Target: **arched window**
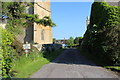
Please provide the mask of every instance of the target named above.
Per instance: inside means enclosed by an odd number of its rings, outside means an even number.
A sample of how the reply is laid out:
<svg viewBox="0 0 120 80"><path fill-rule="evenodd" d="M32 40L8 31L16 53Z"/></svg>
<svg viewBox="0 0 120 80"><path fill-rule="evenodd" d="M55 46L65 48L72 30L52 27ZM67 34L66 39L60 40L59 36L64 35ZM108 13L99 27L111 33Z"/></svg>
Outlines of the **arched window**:
<svg viewBox="0 0 120 80"><path fill-rule="evenodd" d="M44 40L44 28L41 32L41 40Z"/></svg>

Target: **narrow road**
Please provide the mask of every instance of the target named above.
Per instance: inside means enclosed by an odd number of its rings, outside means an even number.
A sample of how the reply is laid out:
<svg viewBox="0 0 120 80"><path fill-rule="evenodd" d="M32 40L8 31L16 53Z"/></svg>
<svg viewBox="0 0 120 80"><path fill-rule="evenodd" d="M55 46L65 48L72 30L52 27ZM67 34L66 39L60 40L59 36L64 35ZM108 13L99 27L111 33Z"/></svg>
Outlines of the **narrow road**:
<svg viewBox="0 0 120 80"><path fill-rule="evenodd" d="M32 75L31 78L118 78L118 76L114 73L110 71L108 71L105 69L101 67L97 66L93 63L85 58L84 56L80 55L79 51L75 49L68 49L64 51L59 57L55 59L52 63L44 65L40 70Z"/></svg>

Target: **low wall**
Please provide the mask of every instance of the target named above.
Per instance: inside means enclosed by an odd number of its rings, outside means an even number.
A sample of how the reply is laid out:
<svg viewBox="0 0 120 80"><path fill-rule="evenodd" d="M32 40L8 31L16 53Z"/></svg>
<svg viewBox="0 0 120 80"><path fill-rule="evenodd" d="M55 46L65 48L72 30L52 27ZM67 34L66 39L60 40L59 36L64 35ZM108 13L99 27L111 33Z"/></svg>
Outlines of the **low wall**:
<svg viewBox="0 0 120 80"><path fill-rule="evenodd" d="M35 46L39 51L43 50L41 51L53 51L59 49L63 48L62 47L62 44L33 44L34 48Z"/></svg>
<svg viewBox="0 0 120 80"><path fill-rule="evenodd" d="M62 47L62 45L60 44L43 44L42 46L42 50L45 51L54 51L58 49L61 49Z"/></svg>

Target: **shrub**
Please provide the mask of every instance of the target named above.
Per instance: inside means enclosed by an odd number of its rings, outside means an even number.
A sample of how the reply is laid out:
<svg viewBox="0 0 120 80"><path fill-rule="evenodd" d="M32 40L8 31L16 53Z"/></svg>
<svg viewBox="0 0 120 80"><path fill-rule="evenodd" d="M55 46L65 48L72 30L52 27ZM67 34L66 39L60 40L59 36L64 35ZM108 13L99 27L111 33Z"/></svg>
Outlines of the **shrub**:
<svg viewBox="0 0 120 80"><path fill-rule="evenodd" d="M83 50L88 50L86 51L90 53L89 54L93 55L98 61L99 58L99 61L105 65L108 65L119 64L120 47L118 47L120 40L119 41L120 32L119 34L120 30L120 26L117 24L120 24L120 19L119 21L120 17L120 7L114 6L110 6L105 2L94 2L92 5L92 7L90 19L90 23L86 32L84 36L82 47Z"/></svg>
<svg viewBox="0 0 120 80"><path fill-rule="evenodd" d="M1 73L2 77L6 78L10 77L11 68L11 64L14 51L12 47L11 46L11 45L14 40L13 35L8 32L8 31L1 28L0 29L0 34L1 32L0 39L1 39L0 44L0 49L1 55L0 53L1 61L2 66L1 64L2 72Z"/></svg>
<svg viewBox="0 0 120 80"><path fill-rule="evenodd" d="M12 47L13 47L16 53L17 58L18 57L25 53L25 52L23 48L23 43L22 43L15 39L13 43L12 42ZM33 52L36 53L40 51L31 44L31 50L30 48L29 52Z"/></svg>

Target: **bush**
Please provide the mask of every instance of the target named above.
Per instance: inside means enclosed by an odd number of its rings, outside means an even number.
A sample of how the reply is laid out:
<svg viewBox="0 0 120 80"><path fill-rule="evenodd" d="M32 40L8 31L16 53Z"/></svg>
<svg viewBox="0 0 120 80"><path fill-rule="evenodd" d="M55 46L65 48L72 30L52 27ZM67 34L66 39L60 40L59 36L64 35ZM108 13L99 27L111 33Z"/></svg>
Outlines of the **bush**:
<svg viewBox="0 0 120 80"><path fill-rule="evenodd" d="M11 45L14 40L13 35L8 32L8 31L1 28L0 29L0 34L1 32L0 39L0 50L1 54L0 55L1 59L0 57L1 61L0 64L1 62L1 66L2 72L1 73L2 77L6 78L10 77L11 68L11 64L14 51L12 47L11 46Z"/></svg>
<svg viewBox="0 0 120 80"><path fill-rule="evenodd" d="M119 47L120 43L119 44L120 40L119 38L120 34L120 25L117 24L120 24L120 7L114 6L109 6L107 3L103 2L94 2L92 5L92 9L90 19L90 25L89 23L88 28L84 36L82 47L83 50L88 50L86 51L90 53L89 54L93 55L98 61L99 58L99 60L102 64L103 65L107 65L120 64L119 62L120 60L119 61L120 57L119 59L120 51L120 45Z"/></svg>
<svg viewBox="0 0 120 80"><path fill-rule="evenodd" d="M17 42L16 38L12 44L12 47L15 49L16 53L16 55L22 55L24 52L23 48L23 44L18 41Z"/></svg>
<svg viewBox="0 0 120 80"><path fill-rule="evenodd" d="M18 56L18 57L25 53L24 49L23 48L23 43L20 42L15 39L13 43L12 44L13 49L14 48L16 52L16 56ZM35 52L35 53L40 51L31 44L31 50L30 48L29 52Z"/></svg>

